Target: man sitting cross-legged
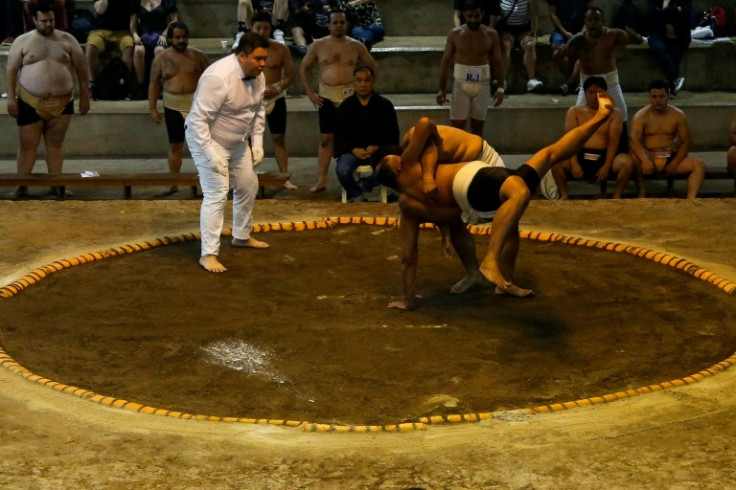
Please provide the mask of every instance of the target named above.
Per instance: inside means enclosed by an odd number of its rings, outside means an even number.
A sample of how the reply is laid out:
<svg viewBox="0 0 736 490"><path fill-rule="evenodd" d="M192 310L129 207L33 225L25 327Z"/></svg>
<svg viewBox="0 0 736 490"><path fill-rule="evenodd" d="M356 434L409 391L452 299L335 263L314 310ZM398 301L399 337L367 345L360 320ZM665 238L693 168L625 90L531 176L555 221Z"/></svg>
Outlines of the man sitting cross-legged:
<svg viewBox="0 0 736 490"><path fill-rule="evenodd" d="M609 118L613 111L612 101L605 93L601 93L598 112L591 120L567 133L560 140L538 152L516 171L500 167L492 167L483 162L437 164L437 147L442 145L439 135L432 131L428 120L422 118L416 126L408 146L402 151L386 149L380 150L374 155L379 182L400 192L402 258L404 299L390 303L389 308L410 309L415 308L415 286L418 257L418 236L420 224L426 222L435 223L449 232L451 241L466 270L466 276L452 287L452 292L463 292L484 277L496 285L496 294L526 297L534 292L516 285L512 282L519 241L518 223L541 179L552 165L568 158L577 152L596 130ZM465 225L492 219L494 223L487 254L479 267L476 259L474 242Z"/></svg>

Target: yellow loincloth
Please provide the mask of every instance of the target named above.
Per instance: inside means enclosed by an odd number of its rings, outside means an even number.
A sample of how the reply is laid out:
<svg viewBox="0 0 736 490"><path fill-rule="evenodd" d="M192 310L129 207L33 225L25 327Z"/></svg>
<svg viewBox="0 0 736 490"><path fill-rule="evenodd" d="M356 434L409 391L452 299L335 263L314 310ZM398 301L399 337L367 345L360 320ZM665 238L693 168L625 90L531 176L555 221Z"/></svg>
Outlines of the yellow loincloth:
<svg viewBox="0 0 736 490"><path fill-rule="evenodd" d="M191 109L194 93L175 94L164 90L163 93L163 99L164 107L173 110L180 112L185 119L188 115Z"/></svg>
<svg viewBox="0 0 736 490"><path fill-rule="evenodd" d="M333 86L324 84L320 79L319 84L319 95L322 97L332 101L337 108L344 100L355 92L355 87L353 83L346 85L335 85Z"/></svg>
<svg viewBox="0 0 736 490"><path fill-rule="evenodd" d="M31 93L21 85L19 85L19 97L27 104L35 109L39 117L45 121L61 115L65 108L74 98L73 93L65 96L41 97Z"/></svg>

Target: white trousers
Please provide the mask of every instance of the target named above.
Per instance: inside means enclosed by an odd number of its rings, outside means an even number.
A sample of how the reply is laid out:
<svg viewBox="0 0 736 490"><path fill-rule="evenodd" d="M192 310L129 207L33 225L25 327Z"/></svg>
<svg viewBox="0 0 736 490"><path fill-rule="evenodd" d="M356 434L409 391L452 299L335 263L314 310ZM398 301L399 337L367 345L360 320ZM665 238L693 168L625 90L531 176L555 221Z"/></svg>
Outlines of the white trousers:
<svg viewBox="0 0 736 490"><path fill-rule="evenodd" d="M215 144L217 154L229 161L227 176L213 171L203 150L187 137L191 155L198 172L203 198L200 213L201 247L201 255L219 255L220 240L224 219L224 214L229 188L233 187L233 215L232 236L237 239L246 240L250 238L252 211L258 189L258 178L253 168L250 148L244 143L234 148L224 148Z"/></svg>

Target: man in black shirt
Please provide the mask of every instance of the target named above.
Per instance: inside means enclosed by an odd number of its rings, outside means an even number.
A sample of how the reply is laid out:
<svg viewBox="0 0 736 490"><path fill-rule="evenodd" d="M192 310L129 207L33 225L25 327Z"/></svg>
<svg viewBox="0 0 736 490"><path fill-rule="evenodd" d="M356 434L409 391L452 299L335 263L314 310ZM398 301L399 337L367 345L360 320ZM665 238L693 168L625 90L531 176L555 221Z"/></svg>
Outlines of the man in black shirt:
<svg viewBox="0 0 736 490"><path fill-rule="evenodd" d="M397 117L393 104L388 100L373 91L375 77L372 69L368 67L359 67L354 70L356 92L342 102L338 110L334 138L334 156L337 160L336 171L338 179L345 190L349 202L359 202L364 200L363 190L369 191L378 184L374 176L361 179L361 183L357 183L353 174L358 166L371 164L371 156L379 147L398 144L400 137Z"/></svg>

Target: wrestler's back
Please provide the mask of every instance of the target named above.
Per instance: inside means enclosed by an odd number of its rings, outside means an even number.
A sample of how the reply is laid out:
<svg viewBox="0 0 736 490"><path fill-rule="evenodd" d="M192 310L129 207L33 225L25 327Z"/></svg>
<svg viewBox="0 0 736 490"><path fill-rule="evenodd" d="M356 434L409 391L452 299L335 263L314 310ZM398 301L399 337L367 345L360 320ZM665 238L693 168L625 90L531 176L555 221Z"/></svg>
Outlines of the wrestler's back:
<svg viewBox="0 0 736 490"><path fill-rule="evenodd" d="M438 125L437 128L439 134L442 139L442 143L439 148L439 163L457 163L468 162L477 160L483 146L483 139L479 136L468 133L460 129L449 126Z"/></svg>

